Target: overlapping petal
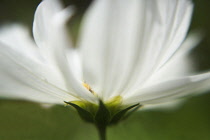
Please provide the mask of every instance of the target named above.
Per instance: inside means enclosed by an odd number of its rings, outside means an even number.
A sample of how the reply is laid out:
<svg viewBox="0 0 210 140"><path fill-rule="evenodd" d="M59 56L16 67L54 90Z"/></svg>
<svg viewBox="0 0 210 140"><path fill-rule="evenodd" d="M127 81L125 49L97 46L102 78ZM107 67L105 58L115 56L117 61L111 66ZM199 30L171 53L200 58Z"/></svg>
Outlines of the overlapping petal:
<svg viewBox="0 0 210 140"><path fill-rule="evenodd" d="M74 100L75 98L67 93L67 92L47 82L47 79L46 79L48 75L44 75L45 72L47 72L44 66L40 63L34 59L31 58L27 55L31 55L29 53L25 54L24 51L22 51L21 47L17 48L13 48L2 43L0 43L0 75L1 79L0 84L0 93L1 91L0 97L7 98L20 99L24 99L45 103L62 103L64 99L65 100ZM53 73L51 72L51 74L55 74Z"/></svg>
<svg viewBox="0 0 210 140"><path fill-rule="evenodd" d="M198 92L203 92L209 90L210 77L210 73L206 73L198 75L189 76L190 72L193 68L188 52L201 40L195 35L185 39L189 26L193 7L191 0L134 0L130 1L114 0L95 0L85 15L82 22L81 33L76 48L72 46L71 39L65 27L66 23L73 13L72 7L63 8L59 0L44 0L38 7L36 11L33 27L34 43L26 32L25 28L15 25L8 28L1 29L0 36L0 74L1 78L0 87L1 96L33 100L41 102L58 103L62 103L63 101L84 100L96 103L99 98L105 101L119 95L123 98L123 104L132 104L136 103L145 104L159 104ZM82 86L84 82L87 83L87 87Z"/></svg>
<svg viewBox="0 0 210 140"><path fill-rule="evenodd" d="M66 83L66 87L75 95L90 101L94 101L94 96L87 90L82 86L83 79L81 79L81 74L77 72L80 68L80 64L79 60L74 60L79 58L74 56L76 56L77 55L73 55L67 56L67 53L73 54L78 53L74 49L71 43L70 38L67 33L67 31L65 27L65 24L72 13L73 12L71 8L69 8L63 9L59 0L47 0L42 2L36 10L34 22L33 29L35 40L38 45L48 61L48 63L52 63L52 65L56 67L53 67L58 70L61 74ZM74 65L76 61L78 64Z"/></svg>
<svg viewBox="0 0 210 140"><path fill-rule="evenodd" d="M146 0L120 1L122 0L101 0L97 2L96 0L86 15L84 22L80 44L82 55L84 74L84 79L94 87L105 100L112 96L128 93L132 90L138 87L153 74L154 71L165 64L179 48L185 37L190 21L192 10L192 2L187 0L182 1L176 0L162 0L158 1Z"/></svg>
<svg viewBox="0 0 210 140"><path fill-rule="evenodd" d="M60 4L59 0L46 0L41 3L38 8L35 15L34 26L34 30L33 30L35 39L37 46L30 40L30 36L26 32L26 30L17 26L3 29L0 36L1 50L0 54L2 58L1 61L1 72L2 78L1 87L4 97L9 96L10 90L12 90L11 92L16 98L15 92L19 98L20 93L29 90L24 88L28 87L30 89L37 89L35 90L37 94L32 94L30 100L34 100L32 99L41 92L43 97L49 95L44 95L45 92L51 96L55 95L59 100L64 101L70 101L74 99L86 100L93 101L94 97L91 93L82 86L81 73L78 72L80 65L76 50L73 49L70 42L65 30L64 25L68 18L72 14L70 8L63 9ZM8 88L14 85L20 85L20 91ZM39 90L40 86L46 90ZM22 93L24 98L22 99L29 98L24 96L24 93ZM15 40L11 41L12 37ZM16 73L18 75L14 78ZM5 71L11 68L11 70ZM19 79L20 83L17 83ZM36 98L33 99L37 101ZM42 100L40 98L40 103ZM44 99L46 102L49 102Z"/></svg>
<svg viewBox="0 0 210 140"><path fill-rule="evenodd" d="M209 72L207 73L198 75L190 76L179 78L163 81L149 86L136 91L137 93L132 96L129 97L124 100L128 103L132 103L139 102L143 104L149 104L162 103L175 99L186 96L190 94L191 95L196 94L200 92L205 92L203 91L209 90L210 77L210 73Z"/></svg>

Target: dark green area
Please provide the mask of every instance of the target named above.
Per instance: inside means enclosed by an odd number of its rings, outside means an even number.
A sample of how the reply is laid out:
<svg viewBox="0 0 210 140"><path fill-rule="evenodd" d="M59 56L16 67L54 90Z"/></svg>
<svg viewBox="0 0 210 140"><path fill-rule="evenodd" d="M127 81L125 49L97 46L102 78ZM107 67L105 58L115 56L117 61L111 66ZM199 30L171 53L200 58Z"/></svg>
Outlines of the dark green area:
<svg viewBox="0 0 210 140"><path fill-rule="evenodd" d="M49 109L44 109L40 107L40 105L32 103L20 101L0 101L0 139L3 140L98 140L97 132L94 126L88 123L83 122L79 117L78 114L69 107L59 106L55 106ZM108 127L108 140L160 140L196 140L200 139L205 140L209 140L210 136L210 116L209 109L210 93L199 97L195 97L187 101L179 110L167 112L165 111L141 111L133 114L126 120L115 126Z"/></svg>
<svg viewBox="0 0 210 140"><path fill-rule="evenodd" d="M98 140L97 132L94 126L84 122L79 118L77 113L71 107L55 106L49 109L44 109L37 104L23 101L14 101L0 100L0 140ZM123 122L115 126L109 127L108 132L108 140L173 140L210 140L210 93L196 97L194 97L189 100L178 110L168 112L164 111L142 111L135 113ZM195 4L195 10L192 23L191 30L200 29L205 33L205 38L197 48L193 51L192 56L197 63L198 69L204 71L210 69L210 21L209 17L210 9L209 10L210 1L206 0L194 0ZM40 0L0 0L0 25L10 22L20 22L26 24L30 29L33 19L33 14ZM78 22L84 10L90 1L86 0L65 0L65 4L72 3L76 3L77 11L76 15L70 23L72 33L76 36L79 26Z"/></svg>

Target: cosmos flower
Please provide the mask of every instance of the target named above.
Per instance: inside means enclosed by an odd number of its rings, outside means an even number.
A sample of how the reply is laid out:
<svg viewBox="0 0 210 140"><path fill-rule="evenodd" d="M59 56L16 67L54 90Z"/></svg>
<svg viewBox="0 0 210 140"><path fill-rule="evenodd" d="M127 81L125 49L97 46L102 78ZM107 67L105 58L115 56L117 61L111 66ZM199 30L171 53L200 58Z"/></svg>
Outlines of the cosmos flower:
<svg viewBox="0 0 210 140"><path fill-rule="evenodd" d="M146 107L150 105L157 105L173 101L181 97L207 91L209 89L210 77L210 72L196 75L191 75L193 65L188 55L189 51L199 43L199 37L195 35L186 36L191 19L193 8L192 0L103 0L94 0L85 15L82 22L80 35L76 45L71 42L71 38L66 28L66 24L73 13L73 7L63 8L59 0L44 0L38 7L36 11L33 26L33 34L34 40L32 40L28 31L24 26L16 24L6 26L0 29L0 97L12 99L23 99L42 103L61 104L68 103L82 107L89 104L95 105L99 105L99 100L107 106L112 105L118 105L123 106L139 104Z"/></svg>

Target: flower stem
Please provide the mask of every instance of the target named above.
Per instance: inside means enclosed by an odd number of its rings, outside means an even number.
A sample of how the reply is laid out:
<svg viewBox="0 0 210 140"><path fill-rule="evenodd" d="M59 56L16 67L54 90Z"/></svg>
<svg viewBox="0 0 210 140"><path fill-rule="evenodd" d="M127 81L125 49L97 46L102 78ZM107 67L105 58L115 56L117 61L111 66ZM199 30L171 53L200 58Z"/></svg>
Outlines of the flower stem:
<svg viewBox="0 0 210 140"><path fill-rule="evenodd" d="M108 126L104 125L96 125L100 139L101 140L106 140L106 127Z"/></svg>

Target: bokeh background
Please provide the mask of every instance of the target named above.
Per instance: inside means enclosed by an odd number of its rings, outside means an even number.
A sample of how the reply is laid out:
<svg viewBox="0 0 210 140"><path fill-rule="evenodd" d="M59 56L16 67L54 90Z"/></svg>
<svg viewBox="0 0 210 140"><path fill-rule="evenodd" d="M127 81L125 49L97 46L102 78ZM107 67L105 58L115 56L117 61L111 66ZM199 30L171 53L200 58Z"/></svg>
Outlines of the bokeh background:
<svg viewBox="0 0 210 140"><path fill-rule="evenodd" d="M0 98L0 140L98 140L98 135L93 125L82 122L75 111L68 107L60 106L54 106L47 109L42 107L38 104L25 101L4 100ZM204 94L196 97L192 97L183 104L179 109L167 111L154 110L146 111L140 111L134 114L127 120L116 126L110 127L108 130L108 139L111 140L174 140L210 140L210 94ZM210 70L210 15L210 0L194 0L195 5L195 9L192 23L191 30L197 29L202 31L205 35L204 39L197 48L192 51L192 56L197 65L197 69L199 72ZM34 11L41 0L0 0L0 25L16 22L24 24L31 29ZM69 30L73 35L75 41L78 34L79 24L82 16L91 1L92 0L65 0L65 5L73 4L77 9L77 11L69 24Z"/></svg>

